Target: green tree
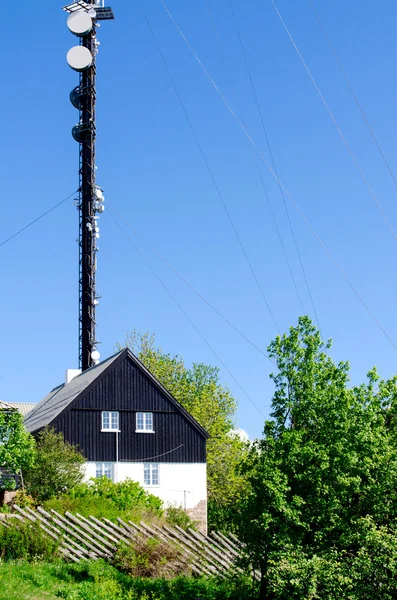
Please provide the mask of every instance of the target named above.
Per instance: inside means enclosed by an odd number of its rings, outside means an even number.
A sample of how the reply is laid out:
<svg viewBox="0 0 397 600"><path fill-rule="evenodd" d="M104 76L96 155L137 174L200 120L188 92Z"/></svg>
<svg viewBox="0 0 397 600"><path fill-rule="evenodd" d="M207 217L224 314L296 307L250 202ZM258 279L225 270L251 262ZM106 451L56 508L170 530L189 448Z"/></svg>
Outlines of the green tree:
<svg viewBox="0 0 397 600"><path fill-rule="evenodd" d="M323 343L317 330L308 317L300 317L297 327L291 328L288 335L279 336L269 346L269 355L277 364L278 372L272 376L275 386L271 417L265 424L263 439L252 448L243 468L248 490L239 508L239 531L247 546L247 554L261 574L261 598L268 600L279 598L365 598L369 597L388 598L392 585L397 590L397 565L389 584L380 591L375 582L384 581L379 572L371 580L352 576L360 572L358 565L372 564L374 569L381 569L381 561L373 559L381 544L390 550L396 542L395 532L391 528L397 516L397 456L395 422L397 403L397 378L381 381L375 369L369 373L367 382L359 386L349 386L349 365L346 361L335 364L328 353L331 343ZM290 588L281 597L282 581L290 582L295 568L295 581L307 582L306 588L297 588L295 596ZM319 593L328 576L339 581L339 591ZM370 518L371 529L363 527L363 520ZM360 584L362 595L355 595Z"/></svg>
<svg viewBox="0 0 397 600"><path fill-rule="evenodd" d="M132 351L175 398L198 422L210 435L207 445L207 463L209 510L209 527L229 527L232 521L231 517L234 510L234 504L244 485L243 477L237 473L237 467L246 452L246 445L233 433L235 412L238 405L228 389L220 384L218 368L195 362L189 369L181 357L168 354L156 347L154 336L147 333L139 334L135 330L127 335L124 345L117 344L117 348L129 347Z"/></svg>
<svg viewBox="0 0 397 600"><path fill-rule="evenodd" d="M65 441L62 433L57 433L52 429L47 428L38 433L36 440L36 459L34 465L27 468L23 473L27 491L37 500L41 502L68 492L83 480L83 473L82 466L86 460L76 447Z"/></svg>
<svg viewBox="0 0 397 600"><path fill-rule="evenodd" d="M0 466L6 471L13 474L19 473L23 469L33 464L35 453L35 444L34 439L26 430L23 425L23 420L22 416L18 411L13 409L4 408L0 410ZM6 487L9 487L10 481L4 479Z"/></svg>

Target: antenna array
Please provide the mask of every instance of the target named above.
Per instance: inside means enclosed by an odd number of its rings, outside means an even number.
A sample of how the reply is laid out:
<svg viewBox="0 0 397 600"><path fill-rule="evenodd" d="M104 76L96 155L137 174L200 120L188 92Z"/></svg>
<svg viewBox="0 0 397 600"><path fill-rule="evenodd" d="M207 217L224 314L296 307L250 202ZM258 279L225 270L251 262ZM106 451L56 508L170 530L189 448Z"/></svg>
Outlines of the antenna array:
<svg viewBox="0 0 397 600"><path fill-rule="evenodd" d="M103 1L89 2L79 0L62 8L68 13L67 25L71 33L78 37L80 41L79 45L72 47L67 54L67 62L72 69L80 74L79 84L70 92L70 101L79 112L79 123L72 128L72 136L79 144L79 195L77 204L79 212L79 359L80 367L83 371L98 363L100 356L97 348L96 331L96 309L98 298L96 291L97 241L100 237L98 220L104 209L104 197L102 188L96 184L95 144L96 140L96 121L95 117L96 97L96 57L99 45L95 31L99 25L98 21L115 19L112 10L104 6Z"/></svg>

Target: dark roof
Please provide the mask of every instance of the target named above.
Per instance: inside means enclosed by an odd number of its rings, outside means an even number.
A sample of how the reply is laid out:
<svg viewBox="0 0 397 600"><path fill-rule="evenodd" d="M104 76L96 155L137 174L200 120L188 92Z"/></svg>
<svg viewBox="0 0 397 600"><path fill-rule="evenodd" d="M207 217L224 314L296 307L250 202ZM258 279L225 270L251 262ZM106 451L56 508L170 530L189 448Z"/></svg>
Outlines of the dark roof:
<svg viewBox="0 0 397 600"><path fill-rule="evenodd" d="M25 426L28 431L34 432L51 424L54 419L70 406L72 402L78 398L84 391L117 362L127 355L133 362L151 381L186 418L206 439L210 436L205 430L179 403L164 387L135 355L127 348L101 362L97 365L85 371L71 380L68 384L62 384L55 388L40 402L35 407L27 416L24 421Z"/></svg>

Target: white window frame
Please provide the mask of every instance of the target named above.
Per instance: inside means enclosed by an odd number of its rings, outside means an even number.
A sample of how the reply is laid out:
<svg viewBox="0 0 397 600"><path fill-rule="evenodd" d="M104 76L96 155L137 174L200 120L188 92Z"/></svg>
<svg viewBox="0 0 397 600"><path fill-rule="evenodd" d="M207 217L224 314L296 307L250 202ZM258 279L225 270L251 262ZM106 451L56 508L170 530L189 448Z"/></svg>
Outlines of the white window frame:
<svg viewBox="0 0 397 600"><path fill-rule="evenodd" d="M159 463L151 463L145 462L143 466L144 473L143 474L143 483L144 487L159 487L160 485L159 467ZM146 473L149 472L149 482L148 484L145 480L145 473ZM157 476L157 482L153 483L153 471Z"/></svg>
<svg viewBox="0 0 397 600"><path fill-rule="evenodd" d="M153 429L153 413L151 412L143 412L141 411L136 413L136 428L135 432L138 433L155 433ZM139 415L143 415L143 428L139 428L138 422L139 420ZM147 416L150 415L151 419L151 428L147 427L147 420L148 422Z"/></svg>
<svg viewBox="0 0 397 600"><path fill-rule="evenodd" d="M111 481L114 481L114 472L113 463L109 462L98 462L96 463L95 464L95 477L105 477ZM105 472L105 470L110 470L110 478ZM101 470L101 475L97 474L98 470Z"/></svg>
<svg viewBox="0 0 397 600"><path fill-rule="evenodd" d="M102 425L101 431L104 432L118 432L120 431L119 426L119 412L117 411L102 411L101 416L101 427ZM117 427L113 427L112 423L113 417L112 419L113 415L117 415ZM107 427L104 426L104 414L108 415L108 420L109 426Z"/></svg>

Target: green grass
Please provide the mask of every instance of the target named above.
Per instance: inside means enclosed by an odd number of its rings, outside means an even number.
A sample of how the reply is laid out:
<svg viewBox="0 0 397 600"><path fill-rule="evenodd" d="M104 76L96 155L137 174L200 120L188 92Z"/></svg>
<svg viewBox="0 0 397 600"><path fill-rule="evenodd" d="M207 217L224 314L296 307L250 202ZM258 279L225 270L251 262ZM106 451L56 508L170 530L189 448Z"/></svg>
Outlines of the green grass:
<svg viewBox="0 0 397 600"><path fill-rule="evenodd" d="M61 598L69 600L196 600L247 600L252 597L249 580L228 581L216 579L178 577L173 580L133 578L123 574L105 562L101 561L72 564L61 562L48 563L42 562L9 561L0 563L0 600L57 600Z"/></svg>

